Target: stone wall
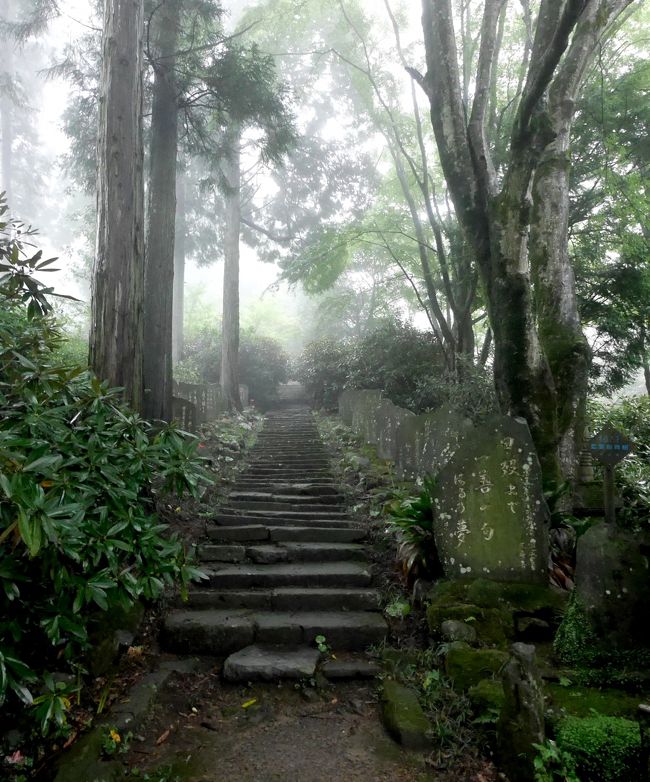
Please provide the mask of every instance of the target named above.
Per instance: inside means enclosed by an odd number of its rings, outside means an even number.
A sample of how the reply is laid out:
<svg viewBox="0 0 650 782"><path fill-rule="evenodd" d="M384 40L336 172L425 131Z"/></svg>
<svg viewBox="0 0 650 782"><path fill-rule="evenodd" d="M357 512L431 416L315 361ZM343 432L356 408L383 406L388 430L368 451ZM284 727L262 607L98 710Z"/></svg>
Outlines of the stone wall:
<svg viewBox="0 0 650 782"><path fill-rule="evenodd" d="M434 504L436 512L435 539L441 561L447 577L488 577L496 580L545 582L547 575L548 553L548 512L543 497L540 467L526 421L505 416L495 416L479 427L454 411L443 409L420 416L395 405L378 391L346 390L340 398L339 410L342 420L376 449L380 458L394 462L397 476L411 481L429 474L436 478Z"/></svg>

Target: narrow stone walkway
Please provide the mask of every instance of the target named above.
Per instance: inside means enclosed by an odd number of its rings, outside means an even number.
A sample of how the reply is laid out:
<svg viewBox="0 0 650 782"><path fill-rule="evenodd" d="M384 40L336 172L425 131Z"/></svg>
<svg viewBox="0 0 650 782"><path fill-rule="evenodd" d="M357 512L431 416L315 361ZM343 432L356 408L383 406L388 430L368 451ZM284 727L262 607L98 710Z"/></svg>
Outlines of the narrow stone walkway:
<svg viewBox="0 0 650 782"><path fill-rule="evenodd" d="M207 530L209 540L199 546L198 555L208 576L207 585L191 593L189 604L170 612L163 627L163 643L170 651L228 657L224 664L224 676L231 680L303 678L314 675L320 656L314 638L323 635L332 651L360 651L386 637L387 625L379 609L379 595L373 587L364 544L366 532L348 513L332 475L327 454L309 409L298 406L269 413L246 468ZM371 673L371 666L329 661L330 676Z"/></svg>

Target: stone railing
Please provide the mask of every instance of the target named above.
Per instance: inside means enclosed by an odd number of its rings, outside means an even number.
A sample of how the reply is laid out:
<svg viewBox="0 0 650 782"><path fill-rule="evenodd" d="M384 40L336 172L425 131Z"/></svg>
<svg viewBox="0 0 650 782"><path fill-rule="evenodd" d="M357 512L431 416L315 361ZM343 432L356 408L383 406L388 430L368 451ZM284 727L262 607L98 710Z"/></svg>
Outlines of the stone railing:
<svg viewBox="0 0 650 782"><path fill-rule="evenodd" d="M195 431L201 424L211 421L227 410L227 406L224 399L223 393L219 384L196 384L174 381L173 416L186 431ZM248 405L249 395L248 386L240 385L240 397L244 406Z"/></svg>
<svg viewBox="0 0 650 782"><path fill-rule="evenodd" d="M379 457L394 462L398 476L410 480L430 474L436 479L433 499L435 511L434 536L445 573L448 577L485 577L498 580L525 581L545 581L547 577L548 553L548 514L543 496L540 466L527 424L523 419L497 415L477 426L455 411L442 409L420 416L395 405L378 391L346 390L339 400L339 410L342 420L377 450Z"/></svg>

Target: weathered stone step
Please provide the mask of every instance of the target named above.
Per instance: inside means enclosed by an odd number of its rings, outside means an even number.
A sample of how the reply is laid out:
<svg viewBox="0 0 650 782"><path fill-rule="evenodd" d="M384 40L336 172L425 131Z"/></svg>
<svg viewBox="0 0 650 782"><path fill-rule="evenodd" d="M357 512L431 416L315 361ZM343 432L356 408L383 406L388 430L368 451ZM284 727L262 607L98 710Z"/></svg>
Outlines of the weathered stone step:
<svg viewBox="0 0 650 782"><path fill-rule="evenodd" d="M370 585L371 579L370 571L365 564L354 562L329 562L327 563L306 563L255 565L247 564L226 564L203 569L207 576L207 583L214 588L266 588L289 587L366 587Z"/></svg>
<svg viewBox="0 0 650 782"><path fill-rule="evenodd" d="M212 527L207 530L208 537L213 541L236 543L254 541L298 542L349 543L361 541L366 537L366 531L358 527L322 527L318 526L296 527L277 527L262 525L243 525L231 527Z"/></svg>
<svg viewBox="0 0 650 782"><path fill-rule="evenodd" d="M328 588L283 587L275 589L254 589L238 590L234 589L212 590L199 589L190 591L187 603L179 599L175 602L177 607L197 609L241 609L293 611L335 610L340 611L377 611L380 607L380 595L376 590L360 588Z"/></svg>
<svg viewBox="0 0 650 782"><path fill-rule="evenodd" d="M332 505L339 504L341 500L340 496L336 494L295 494L275 493L256 491L257 492L236 490L229 493L228 498L229 503L236 503L239 505L250 502L257 504L266 504L270 503L290 506L297 505Z"/></svg>
<svg viewBox="0 0 650 782"><path fill-rule="evenodd" d="M263 483L259 481L247 480L242 480L240 476L234 486L235 492L258 492L266 494L281 494L295 496L318 496L329 495L341 497L340 488L337 484L325 480L306 483L296 483L277 481L270 481Z"/></svg>
<svg viewBox="0 0 650 782"><path fill-rule="evenodd" d="M203 562L223 562L232 563L249 561L258 564L267 564L285 562L326 562L367 559L367 549L359 544L349 543L324 543L282 542L282 543L250 545L203 545L198 547L198 558Z"/></svg>
<svg viewBox="0 0 650 782"><path fill-rule="evenodd" d="M212 519L216 525L225 527L246 526L257 526L265 523L270 527L286 527L290 528L315 526L315 528L360 529L350 518L330 518L313 520L300 518L287 518L273 514L271 518L267 518L263 515L224 513L219 513Z"/></svg>
<svg viewBox="0 0 650 782"><path fill-rule="evenodd" d="M217 655L228 654L253 644L296 645L313 645L315 637L323 634L332 650L359 650L384 639L387 632L386 622L381 615L373 612L305 611L282 612L278 611L218 610L172 611L165 620L163 627L163 636L167 647L174 651Z"/></svg>
<svg viewBox="0 0 650 782"><path fill-rule="evenodd" d="M272 681L280 679L308 679L314 676L320 655L317 649L304 646L293 647L265 645L250 645L231 655L225 660L223 670L224 678L229 681Z"/></svg>
<svg viewBox="0 0 650 782"><path fill-rule="evenodd" d="M330 512L339 513L344 510L344 505L337 500L332 501L331 496L327 502L319 502L307 497L307 501L289 502L279 498L272 498L266 501L242 500L238 498L231 499L232 495L220 506L224 510L231 509L237 511L260 511L302 513L322 513L329 514Z"/></svg>
<svg viewBox="0 0 650 782"><path fill-rule="evenodd" d="M283 524L284 521L291 520L312 521L329 520L339 520L344 521L350 519L350 514L336 510L316 511L307 510L303 511L276 510L238 509L234 506L230 507L224 505L217 513L215 517L217 520L235 517L241 518L262 519L274 524L277 523Z"/></svg>

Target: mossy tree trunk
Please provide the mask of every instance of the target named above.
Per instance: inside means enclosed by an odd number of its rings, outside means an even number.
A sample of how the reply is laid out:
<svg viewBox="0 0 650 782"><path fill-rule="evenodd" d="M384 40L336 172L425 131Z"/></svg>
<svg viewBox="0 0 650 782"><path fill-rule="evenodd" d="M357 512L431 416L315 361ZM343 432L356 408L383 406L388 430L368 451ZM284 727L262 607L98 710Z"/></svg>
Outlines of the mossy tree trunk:
<svg viewBox="0 0 650 782"><path fill-rule="evenodd" d="M103 56L100 87L98 151L97 238L92 283L92 309L90 339L90 363L99 377L125 389L125 398L138 411L142 408L143 377L144 216L142 114L142 78L143 0L106 0L103 35Z"/></svg>
<svg viewBox="0 0 650 782"><path fill-rule="evenodd" d="M485 0L473 102L466 107L459 70L451 0L422 0L427 69L426 76L410 71L428 95L431 105L431 119L442 166L458 218L476 257L486 294L495 352L495 379L502 410L528 420L546 478L557 480L572 474L574 465L573 438L577 415L586 391L589 352L578 317L573 274L568 255L567 237L569 140L576 96L592 55L630 0L569 0L564 4L541 0L529 62L500 178L496 174L486 128L499 52L501 14L507 13L505 0Z"/></svg>

